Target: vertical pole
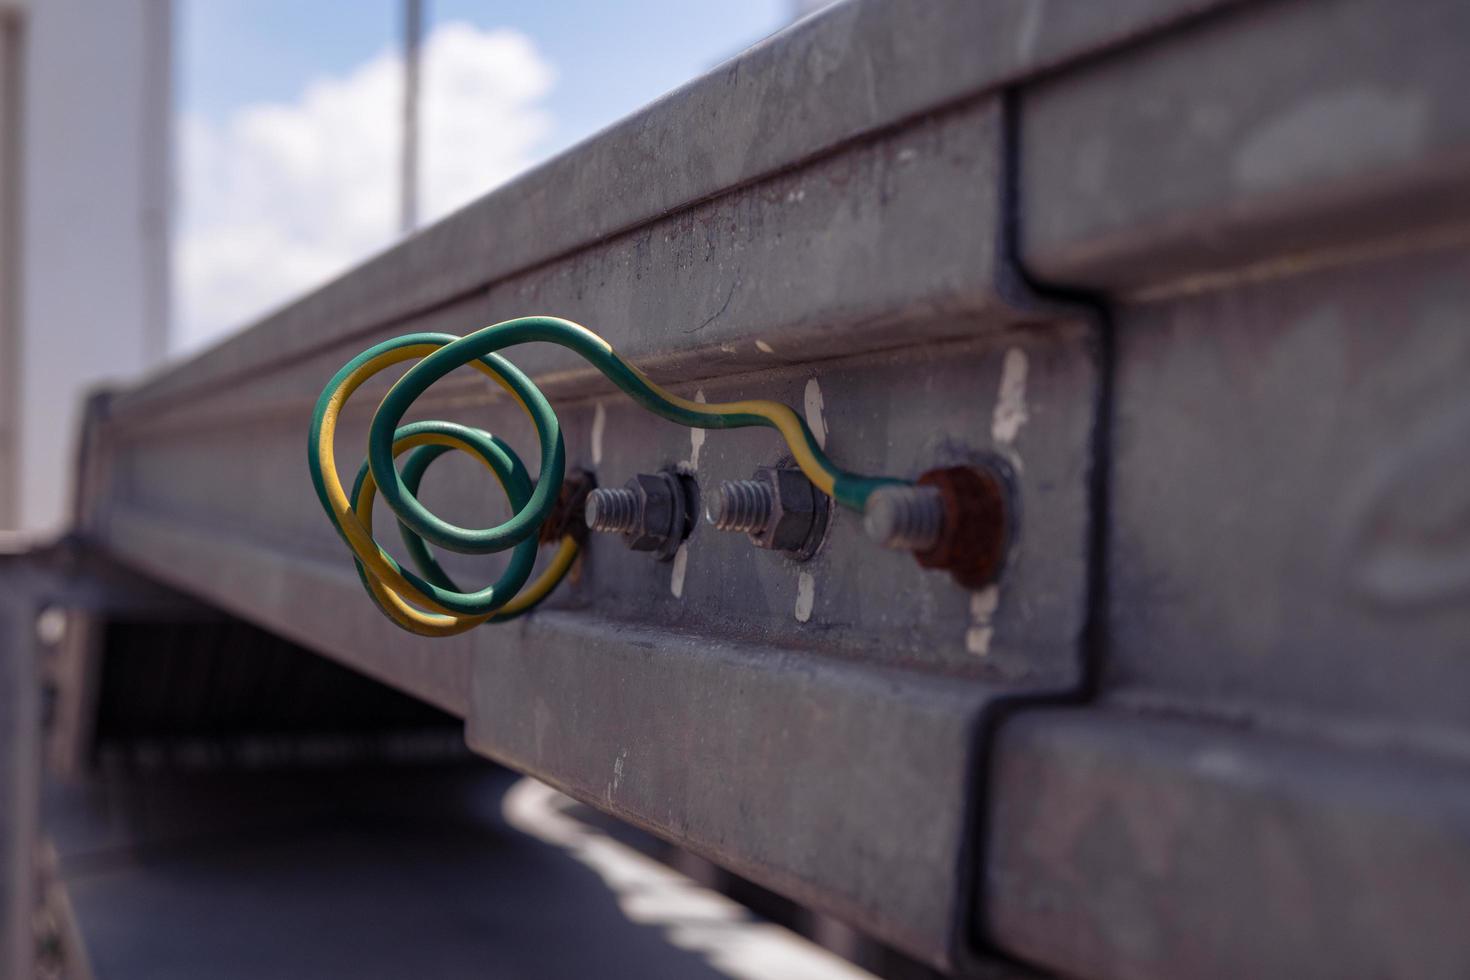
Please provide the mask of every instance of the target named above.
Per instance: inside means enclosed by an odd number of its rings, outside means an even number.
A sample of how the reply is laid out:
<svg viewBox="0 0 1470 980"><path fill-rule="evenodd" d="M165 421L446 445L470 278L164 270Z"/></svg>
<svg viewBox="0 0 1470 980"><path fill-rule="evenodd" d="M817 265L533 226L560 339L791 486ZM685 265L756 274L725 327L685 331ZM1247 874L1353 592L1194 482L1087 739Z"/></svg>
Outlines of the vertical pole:
<svg viewBox="0 0 1470 980"><path fill-rule="evenodd" d="M402 132L400 218L400 231L406 235L413 231L418 222L418 180L420 60L420 46L422 30L422 0L404 0L403 15L404 30Z"/></svg>
<svg viewBox="0 0 1470 980"><path fill-rule="evenodd" d="M19 394L21 346L20 329L20 250L21 97L23 24L20 12L0 9L0 531L19 527L21 398Z"/></svg>
<svg viewBox="0 0 1470 980"><path fill-rule="evenodd" d="M167 352L170 329L170 253L173 165L173 0L148 0L143 5L140 26L143 31L141 105L142 137L140 141L142 186L140 192L142 238L143 364L150 367L161 363Z"/></svg>

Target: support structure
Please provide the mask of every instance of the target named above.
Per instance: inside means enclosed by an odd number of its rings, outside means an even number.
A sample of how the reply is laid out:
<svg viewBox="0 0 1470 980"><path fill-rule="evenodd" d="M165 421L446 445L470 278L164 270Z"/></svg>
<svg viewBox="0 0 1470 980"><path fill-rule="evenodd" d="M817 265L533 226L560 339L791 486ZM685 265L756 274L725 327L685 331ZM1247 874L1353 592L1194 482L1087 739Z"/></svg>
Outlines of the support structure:
<svg viewBox="0 0 1470 980"><path fill-rule="evenodd" d="M937 966L963 975L1004 959L1072 976L1464 976L1470 969L1461 911L1470 905L1470 575L1470 386L1470 198L1463 194L1470 144L1464 51L1470 8L1461 2L1140 0L1126 5L851 0L815 15L178 368L91 405L81 475L80 526L115 559L462 717L469 746ZM696 403L767 397L797 406L828 454L860 472L906 476L982 465L1012 476L997 584L973 591L871 540L853 515L837 513L808 562L699 525L664 563L596 534L565 589L527 618L433 642L398 631L373 610L308 486L301 445L315 397L339 366L371 344L414 330L459 333L528 313L552 313L591 325L656 381ZM677 472L703 494L786 462L768 432L685 430L650 417L563 350L528 346L506 352L549 396L573 466L616 488L638 474ZM437 386L420 407L509 435L519 410L481 378ZM484 474L448 461L424 499L443 514L482 513ZM338 453L350 481L379 385L340 418ZM461 582L491 581L484 561L450 554L443 564Z"/></svg>

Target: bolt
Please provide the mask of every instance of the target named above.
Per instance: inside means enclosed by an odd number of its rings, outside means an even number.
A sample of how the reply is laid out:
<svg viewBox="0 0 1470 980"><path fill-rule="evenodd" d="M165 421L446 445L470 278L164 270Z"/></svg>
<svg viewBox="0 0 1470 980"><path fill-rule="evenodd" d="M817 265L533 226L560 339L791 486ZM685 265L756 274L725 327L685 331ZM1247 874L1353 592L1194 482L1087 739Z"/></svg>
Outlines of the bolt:
<svg viewBox="0 0 1470 980"><path fill-rule="evenodd" d="M724 481L718 488L706 511L706 520L719 530L749 533L765 526L774 505L773 487L768 483L760 480Z"/></svg>
<svg viewBox="0 0 1470 980"><path fill-rule="evenodd" d="M911 551L922 567L948 570L956 582L969 589L979 589L993 582L1001 571L1014 534L1009 485L1003 465L986 463L970 467L951 467L925 472L914 485L885 486L873 491L865 507L864 528L870 538L883 546Z"/></svg>
<svg viewBox="0 0 1470 980"><path fill-rule="evenodd" d="M600 488L588 494L583 517L591 530L621 534L631 550L653 552L661 560L670 559L691 530L697 490L691 479L669 472L653 474L638 474L622 488Z"/></svg>
<svg viewBox="0 0 1470 980"><path fill-rule="evenodd" d="M638 497L634 491L624 488L601 488L590 491L585 506L585 520L590 530L608 533L624 533L632 530L638 521Z"/></svg>
<svg viewBox="0 0 1470 980"><path fill-rule="evenodd" d="M929 551L938 543L944 527L944 500L938 488L930 486L895 485L878 488L870 494L864 511L864 528L869 538L881 546L898 550Z"/></svg>
<svg viewBox="0 0 1470 980"><path fill-rule="evenodd" d="M828 498L816 489L798 468L760 467L751 480L726 481L720 485L706 512L706 520L719 530L745 532L756 547L784 552L797 560L810 559L821 544L827 523L829 510Z"/></svg>

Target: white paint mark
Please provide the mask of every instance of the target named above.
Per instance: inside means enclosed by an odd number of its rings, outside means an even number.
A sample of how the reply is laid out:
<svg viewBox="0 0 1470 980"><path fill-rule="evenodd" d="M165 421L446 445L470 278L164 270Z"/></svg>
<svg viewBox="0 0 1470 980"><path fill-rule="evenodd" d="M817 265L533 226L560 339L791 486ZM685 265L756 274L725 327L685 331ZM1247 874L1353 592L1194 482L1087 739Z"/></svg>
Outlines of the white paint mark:
<svg viewBox="0 0 1470 980"><path fill-rule="evenodd" d="M988 654L993 634L992 620L999 603L999 593L997 585L992 585L972 594L970 605L971 624L966 633L966 650L972 654L982 656Z"/></svg>
<svg viewBox="0 0 1470 980"><path fill-rule="evenodd" d="M807 424L820 448L825 448L827 429L824 416L824 400L817 378L812 378L806 383L804 395L804 407Z"/></svg>
<svg viewBox="0 0 1470 980"><path fill-rule="evenodd" d="M1021 428L1029 418L1026 403L1026 387L1028 368L1028 358L1023 350L1014 347L1007 350L1003 361L1002 372L992 423L992 438L996 443L1006 446L1013 444Z"/></svg>
<svg viewBox="0 0 1470 980"><path fill-rule="evenodd" d="M744 980L768 977L797 978L804 980L862 980L872 975L785 929L754 918L744 907L575 818L578 803L538 781L524 777L510 788L502 800L502 813L509 826L564 851L568 856L594 871L616 896L618 908L630 922L662 928L665 938L673 945L699 954L719 973Z"/></svg>
<svg viewBox="0 0 1470 980"><path fill-rule="evenodd" d="M688 561L688 546L687 542L679 546L673 558L670 585L671 593L676 598L681 598L683 594Z"/></svg>
<svg viewBox="0 0 1470 980"><path fill-rule="evenodd" d="M978 656L984 656L988 654L993 634L993 627L987 626L971 626L966 631L966 648L969 653Z"/></svg>
<svg viewBox="0 0 1470 980"><path fill-rule="evenodd" d="M901 164L907 164L918 158L918 151L912 148L903 148L897 155L897 161Z"/></svg>
<svg viewBox="0 0 1470 980"><path fill-rule="evenodd" d="M624 770L624 765L627 754L627 748L621 750L615 760L613 770L613 777L609 794L610 798L619 789Z"/></svg>
<svg viewBox="0 0 1470 980"><path fill-rule="evenodd" d="M670 589L674 598L682 598L686 578L689 554L687 541L679 545L672 562ZM698 469L700 454L706 438L706 430L699 428L690 428L691 446L689 460L678 467L681 473L692 474ZM697 389L694 400L698 403L705 404L707 400L703 389Z"/></svg>
<svg viewBox="0 0 1470 980"><path fill-rule="evenodd" d="M764 340L758 339L754 342L757 349L768 354L773 354L774 350L770 344Z"/></svg>
<svg viewBox="0 0 1470 980"><path fill-rule="evenodd" d="M706 430L701 428L690 428L691 450L689 461L689 469L692 473L698 469L700 453L706 437ZM694 400L698 403L706 404L706 397L701 388L696 393Z"/></svg>
<svg viewBox="0 0 1470 980"><path fill-rule="evenodd" d="M808 572L802 571L798 578L798 588L794 611L795 617L799 622L808 622L812 615L815 599L815 582L813 576Z"/></svg>
<svg viewBox="0 0 1470 980"><path fill-rule="evenodd" d="M970 604L971 616L973 620L988 622L992 617L998 606L999 599L998 586L993 584L972 594Z"/></svg>
<svg viewBox="0 0 1470 980"><path fill-rule="evenodd" d="M599 401L595 406L594 417L591 430L591 449L592 461L594 466L600 465L603 457L603 439L606 423L606 414L604 405Z"/></svg>

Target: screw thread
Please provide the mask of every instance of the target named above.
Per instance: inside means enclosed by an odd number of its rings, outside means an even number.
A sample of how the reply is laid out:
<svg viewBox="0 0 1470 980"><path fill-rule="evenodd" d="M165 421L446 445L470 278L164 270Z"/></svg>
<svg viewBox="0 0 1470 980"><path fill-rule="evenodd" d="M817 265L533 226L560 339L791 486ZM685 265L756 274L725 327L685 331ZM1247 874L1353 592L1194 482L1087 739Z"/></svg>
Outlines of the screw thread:
<svg viewBox="0 0 1470 980"><path fill-rule="evenodd" d="M759 480L724 481L717 489L706 511L706 519L720 531L751 532L764 527L774 506L773 488L767 483Z"/></svg>
<svg viewBox="0 0 1470 980"><path fill-rule="evenodd" d="M944 518L943 498L938 489L930 486L894 486L875 489L867 500L864 516L864 528L870 539L882 546L898 550L929 551L938 544L943 530Z"/></svg>
<svg viewBox="0 0 1470 980"><path fill-rule="evenodd" d="M585 505L584 518L589 528L594 531L610 533L626 533L636 526L638 519L638 498L636 493L626 488L597 488L589 493Z"/></svg>

